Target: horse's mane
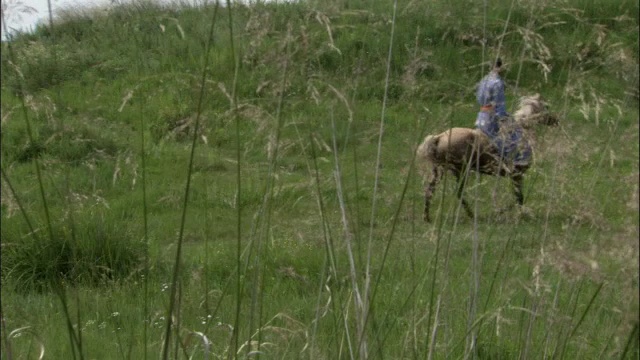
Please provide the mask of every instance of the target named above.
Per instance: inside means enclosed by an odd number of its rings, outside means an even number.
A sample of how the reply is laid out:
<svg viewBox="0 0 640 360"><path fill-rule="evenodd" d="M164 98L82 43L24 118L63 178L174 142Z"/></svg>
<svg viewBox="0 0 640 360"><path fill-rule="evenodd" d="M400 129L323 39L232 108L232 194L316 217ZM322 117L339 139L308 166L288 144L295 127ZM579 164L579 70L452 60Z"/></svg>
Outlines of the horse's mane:
<svg viewBox="0 0 640 360"><path fill-rule="evenodd" d="M513 115L515 121L521 125L526 127L530 125L529 119L533 116L539 113L544 110L544 105L540 95L538 94L528 96L524 96L519 99L519 105L517 110Z"/></svg>

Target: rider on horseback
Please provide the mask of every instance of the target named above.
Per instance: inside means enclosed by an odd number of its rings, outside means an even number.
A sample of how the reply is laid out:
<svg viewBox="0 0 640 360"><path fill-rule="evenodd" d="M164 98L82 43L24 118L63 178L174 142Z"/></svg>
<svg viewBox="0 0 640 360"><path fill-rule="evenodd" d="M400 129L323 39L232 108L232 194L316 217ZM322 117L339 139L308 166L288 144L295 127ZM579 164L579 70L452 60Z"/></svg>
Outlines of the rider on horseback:
<svg viewBox="0 0 640 360"><path fill-rule="evenodd" d="M481 107L476 120L475 126L487 135L493 144L499 150L498 154L504 161L504 159L513 157L513 165L527 164L531 155L529 147L522 149L518 149L520 141L522 137L522 128L511 126L506 130L507 134L500 134L500 128L509 120L509 125L513 122L506 110L505 84L499 74L503 71L502 64L502 60L498 57L494 66L490 73L485 76L478 84L476 90L476 98Z"/></svg>
<svg viewBox="0 0 640 360"><path fill-rule="evenodd" d="M480 129L492 139L498 134L499 126L498 121L502 118L510 116L506 111L505 85L500 75L502 71L502 60L498 58L491 72L483 78L477 86L476 91L476 98L481 107L476 122L476 127Z"/></svg>

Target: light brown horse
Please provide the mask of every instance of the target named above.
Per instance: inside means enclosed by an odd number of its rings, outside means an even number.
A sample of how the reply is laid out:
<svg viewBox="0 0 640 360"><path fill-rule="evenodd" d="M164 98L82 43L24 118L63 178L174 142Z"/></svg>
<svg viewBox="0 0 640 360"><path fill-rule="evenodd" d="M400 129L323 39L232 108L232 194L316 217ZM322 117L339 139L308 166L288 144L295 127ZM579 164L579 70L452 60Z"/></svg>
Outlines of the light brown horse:
<svg viewBox="0 0 640 360"><path fill-rule="evenodd" d="M417 150L417 160L431 169L430 177L425 185L424 221L431 221L429 212L430 202L437 184L441 179L445 171L450 170L454 174L458 182L457 195L469 217L474 217L469 205L462 195L466 176L470 170L478 171L482 174L497 176L507 176L511 178L517 203L523 205L522 183L524 174L531 165L531 147L534 142L533 126L538 125L545 125L550 126L558 124L558 119L548 111L546 104L539 94L522 97L519 102L519 107L511 119L506 120L500 127L499 137L503 139L511 139L515 128L519 133L519 142L513 144L515 150L505 157L492 140L479 129L461 128L452 128L440 134L427 136ZM513 155L524 152L528 152L529 156L519 159L514 159Z"/></svg>

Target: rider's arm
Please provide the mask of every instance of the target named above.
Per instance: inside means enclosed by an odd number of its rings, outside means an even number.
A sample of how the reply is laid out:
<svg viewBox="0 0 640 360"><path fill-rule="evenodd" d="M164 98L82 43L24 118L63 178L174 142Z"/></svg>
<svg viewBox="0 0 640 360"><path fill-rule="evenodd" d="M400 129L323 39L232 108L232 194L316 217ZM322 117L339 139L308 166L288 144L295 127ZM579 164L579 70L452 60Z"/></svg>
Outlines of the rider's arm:
<svg viewBox="0 0 640 360"><path fill-rule="evenodd" d="M504 84L501 80L495 83L493 90L494 91L493 98L495 102L495 110L497 115L502 116L508 116L506 109L506 105L505 88Z"/></svg>

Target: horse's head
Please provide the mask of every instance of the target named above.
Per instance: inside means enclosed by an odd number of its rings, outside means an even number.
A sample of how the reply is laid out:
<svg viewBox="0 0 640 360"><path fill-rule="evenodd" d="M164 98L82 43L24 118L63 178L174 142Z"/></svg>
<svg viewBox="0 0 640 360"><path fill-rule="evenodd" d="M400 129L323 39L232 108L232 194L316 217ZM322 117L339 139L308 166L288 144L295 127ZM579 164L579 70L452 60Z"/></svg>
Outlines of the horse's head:
<svg viewBox="0 0 640 360"><path fill-rule="evenodd" d="M549 111L548 105L539 93L537 93L531 96L524 96L520 98L518 110L514 114L514 119L524 127L530 127L537 125L555 126L559 124L559 121L556 115Z"/></svg>

